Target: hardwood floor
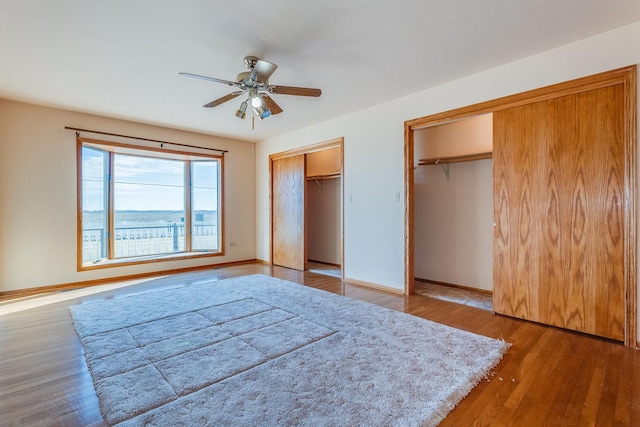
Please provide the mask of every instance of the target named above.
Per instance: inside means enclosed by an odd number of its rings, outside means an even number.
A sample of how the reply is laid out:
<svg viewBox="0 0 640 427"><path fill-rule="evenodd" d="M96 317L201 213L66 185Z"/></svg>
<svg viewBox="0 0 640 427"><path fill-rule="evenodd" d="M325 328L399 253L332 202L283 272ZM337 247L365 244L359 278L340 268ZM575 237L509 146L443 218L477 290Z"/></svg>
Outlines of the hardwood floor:
<svg viewBox="0 0 640 427"><path fill-rule="evenodd" d="M346 284L333 277L255 264L164 277L139 284L27 310L0 316L0 426L103 426L93 385L68 310L70 305L122 296L147 290L179 286L183 284L257 273L265 274L377 304L476 333L505 340L513 345L500 364L488 378L480 383L442 422L441 426L575 426L581 425L612 426L640 426L640 357L637 352L618 343L493 314L484 310L417 295L407 297ZM403 354L398 354L398 369L403 369Z"/></svg>

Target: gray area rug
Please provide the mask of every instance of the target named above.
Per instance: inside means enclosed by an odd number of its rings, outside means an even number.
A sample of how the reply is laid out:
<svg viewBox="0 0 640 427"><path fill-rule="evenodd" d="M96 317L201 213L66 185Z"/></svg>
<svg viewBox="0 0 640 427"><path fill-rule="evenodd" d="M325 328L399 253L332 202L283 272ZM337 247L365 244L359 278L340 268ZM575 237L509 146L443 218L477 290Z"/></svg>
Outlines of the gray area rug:
<svg viewBox="0 0 640 427"><path fill-rule="evenodd" d="M364 302L262 275L251 275L69 307L80 337L105 421L108 425L137 426L143 425L234 426L325 426L348 425L385 426L435 426L500 361L509 344Z"/></svg>

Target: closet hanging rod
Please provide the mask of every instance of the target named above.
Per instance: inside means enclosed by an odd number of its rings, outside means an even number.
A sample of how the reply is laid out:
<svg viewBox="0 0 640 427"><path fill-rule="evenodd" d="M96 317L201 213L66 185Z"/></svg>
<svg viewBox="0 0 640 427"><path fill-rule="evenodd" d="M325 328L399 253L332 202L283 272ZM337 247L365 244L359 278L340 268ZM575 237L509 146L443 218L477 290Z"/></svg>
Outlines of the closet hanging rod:
<svg viewBox="0 0 640 427"><path fill-rule="evenodd" d="M145 138L126 135L86 129L77 128L73 127L65 126L65 129L74 131L78 132L82 132L105 135L110 136L121 137L139 140L159 143L192 148L219 152L223 154L228 153L228 150L225 150L213 148L198 146L167 141Z"/></svg>
<svg viewBox="0 0 640 427"><path fill-rule="evenodd" d="M306 177L307 182L308 181L312 181L333 179L340 178L342 173L338 172L336 173L310 176Z"/></svg>
<svg viewBox="0 0 640 427"><path fill-rule="evenodd" d="M442 164L463 162L470 161L479 160L492 158L492 152L491 151L487 152L477 153L465 155L436 158L419 159L418 165L435 165Z"/></svg>

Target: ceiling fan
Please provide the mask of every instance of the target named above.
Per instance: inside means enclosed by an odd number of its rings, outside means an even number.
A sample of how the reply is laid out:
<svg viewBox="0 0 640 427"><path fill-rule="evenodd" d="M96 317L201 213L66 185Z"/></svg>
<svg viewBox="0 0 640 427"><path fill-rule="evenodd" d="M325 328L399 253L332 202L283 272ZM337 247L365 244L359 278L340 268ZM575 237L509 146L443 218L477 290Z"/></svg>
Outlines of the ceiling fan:
<svg viewBox="0 0 640 427"><path fill-rule="evenodd" d="M319 97L322 93L320 89L300 87L273 85L269 84L269 78L277 68L276 64L250 56L244 57L244 62L249 71L238 74L237 81L231 81L184 72L178 73L181 75L224 84L235 87L240 89L203 105L207 108L212 108L237 97L247 94L247 99L242 102L235 115L243 120L246 115L246 110L250 104L254 112L261 120L273 115L281 113L282 109L270 96L270 94L277 94L315 97Z"/></svg>

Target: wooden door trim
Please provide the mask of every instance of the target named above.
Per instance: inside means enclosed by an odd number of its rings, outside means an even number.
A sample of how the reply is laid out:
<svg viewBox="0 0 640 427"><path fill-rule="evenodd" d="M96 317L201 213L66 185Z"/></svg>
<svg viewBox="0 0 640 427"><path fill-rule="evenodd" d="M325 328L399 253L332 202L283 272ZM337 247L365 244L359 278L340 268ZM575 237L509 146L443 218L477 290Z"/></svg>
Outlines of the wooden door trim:
<svg viewBox="0 0 640 427"><path fill-rule="evenodd" d="M412 294L415 273L414 256L414 230L415 226L414 209L414 130L452 121L554 98L619 84L623 84L625 97L624 114L625 177L624 186L625 197L624 218L625 244L625 334L624 345L632 347L640 347L637 337L638 330L637 321L637 200L637 104L637 65L629 66L496 99L406 121L404 125L405 181L405 293Z"/></svg>
<svg viewBox="0 0 640 427"><path fill-rule="evenodd" d="M309 154L314 152L321 151L332 148L339 148L342 150L344 142L344 138L338 138L327 141L313 144L289 150L282 152L271 154L269 157L269 161L271 161L293 156L304 154Z"/></svg>
<svg viewBox="0 0 640 427"><path fill-rule="evenodd" d="M405 142L404 146L405 162L404 168L405 186L405 219L404 230L405 234L404 245L405 276L404 281L405 294L414 295L415 268L415 216L414 212L415 206L415 183L414 144L414 128L405 122L404 130Z"/></svg>
<svg viewBox="0 0 640 427"><path fill-rule="evenodd" d="M544 87L475 104L406 121L405 124L411 131L464 118L470 117L532 103L556 98L577 93L609 86L616 84L624 84L627 91L631 89L629 85L635 85L636 75L636 64L626 67ZM631 104L626 107L631 108Z"/></svg>
<svg viewBox="0 0 640 427"><path fill-rule="evenodd" d="M344 146L344 138L340 137L334 139L312 144L281 152L275 153L269 155L270 203L270 232L269 236L270 260L270 264L273 265L273 236L274 232L273 213L273 161L288 157L311 153L333 148L340 148L340 175L341 179L340 186L340 229L341 251L341 279L344 280L344 261L345 257L344 244Z"/></svg>

